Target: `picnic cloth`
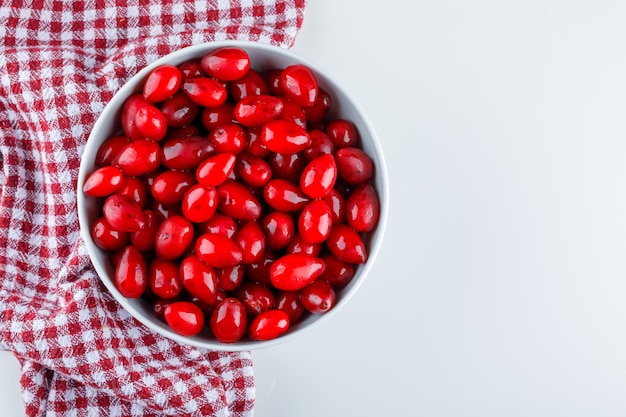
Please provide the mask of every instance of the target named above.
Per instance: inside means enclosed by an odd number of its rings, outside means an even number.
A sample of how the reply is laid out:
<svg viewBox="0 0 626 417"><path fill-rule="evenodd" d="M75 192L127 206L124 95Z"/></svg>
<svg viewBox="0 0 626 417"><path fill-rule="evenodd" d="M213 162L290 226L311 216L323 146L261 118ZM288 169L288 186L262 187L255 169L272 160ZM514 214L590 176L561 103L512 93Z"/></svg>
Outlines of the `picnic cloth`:
<svg viewBox="0 0 626 417"><path fill-rule="evenodd" d="M150 331L123 310L100 282L90 262L79 229L76 207L76 183L82 152L93 123L116 91L132 76L155 59L183 47L207 41L234 39L269 43L286 48L292 46L303 19L305 0L180 1L110 0L0 0L0 349L11 351L21 363L21 385L26 416L251 416L255 398L253 366L249 352L214 352L182 345Z"/></svg>

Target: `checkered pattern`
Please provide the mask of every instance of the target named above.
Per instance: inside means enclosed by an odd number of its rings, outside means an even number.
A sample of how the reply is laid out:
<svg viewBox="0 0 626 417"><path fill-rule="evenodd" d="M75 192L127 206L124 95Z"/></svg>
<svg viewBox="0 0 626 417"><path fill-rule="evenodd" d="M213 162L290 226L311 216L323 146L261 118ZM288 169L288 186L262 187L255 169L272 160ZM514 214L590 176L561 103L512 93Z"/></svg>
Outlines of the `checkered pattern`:
<svg viewBox="0 0 626 417"><path fill-rule="evenodd" d="M30 416L251 416L255 397L252 363L249 353L217 353L184 346L151 332L124 312L100 283L90 263L80 236L75 204L77 175L83 146L95 120L115 91L132 75L161 56L179 48L209 40L238 39L271 43L284 47L290 47L303 20L304 0L164 0L160 1L134 0L0 0L0 348L11 350L22 363L22 384L26 413Z"/></svg>

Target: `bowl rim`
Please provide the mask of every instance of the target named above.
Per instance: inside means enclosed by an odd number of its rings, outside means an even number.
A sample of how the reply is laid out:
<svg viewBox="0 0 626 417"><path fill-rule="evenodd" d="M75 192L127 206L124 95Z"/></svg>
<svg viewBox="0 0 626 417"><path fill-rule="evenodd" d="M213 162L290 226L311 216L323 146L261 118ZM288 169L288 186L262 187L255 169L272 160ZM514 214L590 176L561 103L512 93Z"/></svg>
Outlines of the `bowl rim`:
<svg viewBox="0 0 626 417"><path fill-rule="evenodd" d="M376 131L367 114L361 106L346 89L337 82L336 78L312 61L293 51L274 45L258 42L235 40L221 40L205 42L185 47L160 57L140 70L118 89L106 105L95 122L83 148L77 183L77 195L76 199L80 232L88 253L90 261L99 278L114 298L127 312L150 330L182 344L218 351L245 351L262 349L285 343L299 337L326 322L332 317L352 298L372 269L383 243L388 221L389 203L389 184L388 171L381 143ZM95 260L99 249L92 240L89 230L90 226L86 210L80 209L86 206L86 197L82 191L82 185L88 174L87 167L91 162L86 160L83 156L92 140L103 127L109 113L119 112L119 107L114 104L136 91L150 72L155 68L166 63L182 62L192 55L199 57L217 48L227 46L277 54L285 58L297 61L310 67L317 76L321 77L353 107L367 130L376 156L376 175L380 176L380 185L377 189L380 205L380 215L374 238L370 245L367 262L360 266L357 279L331 310L303 326L274 339L265 341L243 340L230 344L194 337L190 338L178 334L166 327L157 325L140 311L125 297L120 294L105 267Z"/></svg>

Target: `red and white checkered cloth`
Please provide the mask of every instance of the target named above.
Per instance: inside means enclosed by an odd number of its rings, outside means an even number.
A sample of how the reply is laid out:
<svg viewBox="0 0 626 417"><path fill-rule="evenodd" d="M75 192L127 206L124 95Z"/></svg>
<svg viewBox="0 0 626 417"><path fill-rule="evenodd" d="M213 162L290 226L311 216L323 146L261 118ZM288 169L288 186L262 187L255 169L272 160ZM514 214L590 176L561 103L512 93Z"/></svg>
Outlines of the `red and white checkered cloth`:
<svg viewBox="0 0 626 417"><path fill-rule="evenodd" d="M156 59L182 47L211 40L236 39L256 41L291 47L303 19L305 0L159 0L0 0L0 349L11 350L21 362L23 398L27 416L252 416L255 396L252 362L249 353L220 353L184 346L155 334L126 314L100 283L81 241L75 203L77 177L81 154L91 128L106 103L128 78Z"/></svg>

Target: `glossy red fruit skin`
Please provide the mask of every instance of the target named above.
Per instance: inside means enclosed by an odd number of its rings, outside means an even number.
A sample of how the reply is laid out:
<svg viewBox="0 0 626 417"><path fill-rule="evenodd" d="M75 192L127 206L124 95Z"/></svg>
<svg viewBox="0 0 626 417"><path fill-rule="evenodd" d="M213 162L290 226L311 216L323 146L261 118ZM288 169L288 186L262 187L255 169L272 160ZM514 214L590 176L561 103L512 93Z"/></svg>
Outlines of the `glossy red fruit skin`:
<svg viewBox="0 0 626 417"><path fill-rule="evenodd" d="M154 213L159 223L166 219L176 215L182 216L182 212L179 205L165 205L161 203L154 201L151 207L152 212Z"/></svg>
<svg viewBox="0 0 626 417"><path fill-rule="evenodd" d="M285 249L287 254L304 254L314 256L318 256L322 249L323 245L320 243L312 243L305 241L299 233L295 233L294 237L291 240Z"/></svg>
<svg viewBox="0 0 626 417"><path fill-rule="evenodd" d="M95 221L91 227L90 234L95 244L102 249L108 251L114 251L122 248L128 244L129 240L129 234L125 232L121 232L113 228L108 222L104 216Z"/></svg>
<svg viewBox="0 0 626 417"><path fill-rule="evenodd" d="M194 254L183 259L180 264L180 275L183 287L193 296L205 303L210 305L216 302L217 298L218 280L216 272L213 267L203 262Z"/></svg>
<svg viewBox="0 0 626 417"><path fill-rule="evenodd" d="M371 232L376 226L380 216L380 205L376 191L371 184L363 183L355 188L346 200L346 218L347 224L353 228L358 232Z"/></svg>
<svg viewBox="0 0 626 417"><path fill-rule="evenodd" d="M281 113L283 109L283 102L280 98L268 95L261 95L257 96L249 96L240 100L235 107L234 114L237 121L242 125L248 127L259 127L272 120L276 119Z"/></svg>
<svg viewBox="0 0 626 417"><path fill-rule="evenodd" d="M335 150L335 145L327 134L320 130L309 130L309 135L311 139L311 145L306 149L303 152L305 159L309 162L318 157L325 154L333 154Z"/></svg>
<svg viewBox="0 0 626 417"><path fill-rule="evenodd" d="M286 312L275 309L265 311L254 318L249 325L248 334L249 338L253 340L264 341L275 339L283 335L289 329L290 319Z"/></svg>
<svg viewBox="0 0 626 417"><path fill-rule="evenodd" d="M310 161L304 169L300 178L300 187L304 193L314 199L326 196L334 186L337 178L338 172L336 163L333 155L325 154Z"/></svg>
<svg viewBox="0 0 626 417"><path fill-rule="evenodd" d="M279 115L278 118L282 120L286 120L294 123L304 129L306 129L307 126L305 114L302 107L286 99L282 99L283 105L282 110Z"/></svg>
<svg viewBox="0 0 626 417"><path fill-rule="evenodd" d="M112 166L104 166L93 171L87 178L82 189L84 194L93 197L102 197L110 195L119 189L123 185L124 176L122 172L119 168Z"/></svg>
<svg viewBox="0 0 626 417"><path fill-rule="evenodd" d="M138 203L140 207L144 208L147 201L147 192L146 187L143 181L136 177L124 177L121 187L114 193L121 195L124 195L132 199Z"/></svg>
<svg viewBox="0 0 626 417"><path fill-rule="evenodd" d="M269 122L263 125L261 133L262 142L270 151L288 154L300 152L305 149L311 144L311 140L306 130L295 123L287 120L277 119Z"/></svg>
<svg viewBox="0 0 626 417"><path fill-rule="evenodd" d="M167 305L164 310L164 316L165 320L172 330L178 334L187 337L191 337L200 333L205 325L205 319L204 314L199 306L187 301L177 301Z"/></svg>
<svg viewBox="0 0 626 417"><path fill-rule="evenodd" d="M341 288L346 286L351 281L355 274L355 269L354 265L340 260L335 256L331 254L327 254L321 257L325 264L325 271L320 275L319 279L327 281L335 288Z"/></svg>
<svg viewBox="0 0 626 417"><path fill-rule="evenodd" d="M130 141L126 136L120 135L114 135L105 141L98 149L95 161L96 165L99 167L111 165L114 158Z"/></svg>
<svg viewBox="0 0 626 417"><path fill-rule="evenodd" d="M266 82L268 87L269 94L276 96L284 96L280 82L280 77L283 69L274 68L276 69L269 69L262 73L262 76Z"/></svg>
<svg viewBox="0 0 626 417"><path fill-rule="evenodd" d="M243 181L254 187L263 187L272 177L272 170L269 164L262 158L253 155L249 153L244 152L239 154L236 161L235 168Z"/></svg>
<svg viewBox="0 0 626 417"><path fill-rule="evenodd" d="M308 123L315 122L319 122L323 120L332 106L332 98L327 92L322 89L319 89L318 95L316 100L314 104L308 107L303 107L304 112Z"/></svg>
<svg viewBox="0 0 626 417"><path fill-rule="evenodd" d="M224 86L218 81L214 79L206 77L199 77L195 78L189 78L182 82L182 90L193 102L204 107L215 108L224 104L227 99L227 92Z"/></svg>
<svg viewBox="0 0 626 417"><path fill-rule="evenodd" d="M206 129L210 131L225 123L229 123L236 122L234 114L234 104L227 102L222 105L214 108L205 108L202 112L201 116L203 125Z"/></svg>
<svg viewBox="0 0 626 417"><path fill-rule="evenodd" d="M332 121L327 125L325 130L335 145L336 149L339 149L345 147L353 147L357 146L359 138L357 129L353 123L347 120L341 119L337 119Z"/></svg>
<svg viewBox="0 0 626 417"><path fill-rule="evenodd" d="M148 287L148 269L143 257L139 250L133 246L126 246L123 250L115 268L114 279L115 286L124 297L131 298L140 298Z"/></svg>
<svg viewBox="0 0 626 417"><path fill-rule="evenodd" d="M265 236L266 246L268 249L273 251L284 248L292 239L295 233L295 226L293 218L288 214L283 212L275 211L267 214L263 219L261 225L262 230Z"/></svg>
<svg viewBox="0 0 626 417"><path fill-rule="evenodd" d="M354 185L365 182L371 179L373 175L374 164L370 157L361 149L354 147L345 147L336 151L335 158L339 177L340 177L349 184Z"/></svg>
<svg viewBox="0 0 626 417"><path fill-rule="evenodd" d="M196 254L200 260L216 268L224 268L241 263L243 256L241 248L232 240L224 236L210 233L206 233L197 238L195 249Z"/></svg>
<svg viewBox="0 0 626 417"><path fill-rule="evenodd" d="M331 209L332 219L332 223L335 224L343 223L345 219L345 206L346 204L345 199L341 193L337 189L332 189L323 199L328 205Z"/></svg>
<svg viewBox="0 0 626 417"><path fill-rule="evenodd" d="M219 212L216 212L210 219L206 221L199 224L198 228L201 233L207 233L216 234L224 236L229 239L232 239L237 233L239 229L237 224L234 219Z"/></svg>
<svg viewBox="0 0 626 417"><path fill-rule="evenodd" d="M271 286L270 272L270 268L272 264L276 261L277 257L274 253L269 251L265 251L261 256L258 261L246 265L246 273L247 277L253 281L267 286Z"/></svg>
<svg viewBox="0 0 626 417"><path fill-rule="evenodd" d="M214 216L217 210L217 190L213 187L207 187L200 184L195 184L186 191L183 197L181 204L182 214L190 221L194 223L199 223L207 221Z"/></svg>
<svg viewBox="0 0 626 417"><path fill-rule="evenodd" d="M274 296L272 290L265 286L255 282L250 281L246 281L239 286L233 293L233 296L238 299L244 304L247 313L250 318L270 309L274 306Z"/></svg>
<svg viewBox="0 0 626 417"><path fill-rule="evenodd" d="M177 138L182 138L186 137L199 136L201 133L198 127L194 125L186 125L181 127L175 128L177 127L170 127L166 136L166 140Z"/></svg>
<svg viewBox="0 0 626 417"><path fill-rule="evenodd" d="M182 73L178 68L172 65L161 65L153 70L148 76L144 84L143 91L143 99L152 103L160 102L172 96L180 88L182 81Z"/></svg>
<svg viewBox="0 0 626 417"><path fill-rule="evenodd" d="M134 120L136 128L141 134L143 138L155 141L159 141L166 137L167 129L167 122L166 118L161 111L152 104L146 103L146 104L139 106L136 111Z"/></svg>
<svg viewBox="0 0 626 417"><path fill-rule="evenodd" d="M313 281L323 272L325 265L321 259L313 256L301 254L287 254L276 260L270 267L270 277L272 285L279 290L292 291L297 291L304 287Z"/></svg>
<svg viewBox="0 0 626 417"><path fill-rule="evenodd" d="M141 94L137 93L132 95L127 98L122 106L121 115L121 127L125 136L130 139L141 139L143 136L135 124L135 116L139 108L149 104L143 97Z"/></svg>
<svg viewBox="0 0 626 417"><path fill-rule="evenodd" d="M213 144L217 153L227 153L238 154L245 149L247 137L246 132L240 125L233 123L225 123L218 126L209 133L208 138Z"/></svg>
<svg viewBox="0 0 626 417"><path fill-rule="evenodd" d="M198 167L196 171L197 182L207 187L216 187L226 181L234 169L237 157L232 153L220 153L209 157L202 162Z"/></svg>
<svg viewBox="0 0 626 417"><path fill-rule="evenodd" d="M295 323L299 321L302 316L304 312L304 308L301 303L298 291L279 291L275 297L275 308L279 310L283 311L289 316L290 323Z"/></svg>
<svg viewBox="0 0 626 417"><path fill-rule="evenodd" d="M181 73L183 80L189 78L194 78L206 75L200 64L200 59L194 58L181 63L178 67Z"/></svg>
<svg viewBox="0 0 626 417"><path fill-rule="evenodd" d="M183 287L180 275L180 267L176 263L155 258L150 262L149 271L149 288L156 296L165 299L170 299L174 298L180 294L183 288Z"/></svg>
<svg viewBox="0 0 626 417"><path fill-rule="evenodd" d="M259 202L246 186L234 181L227 181L217 187L218 208L222 213L235 219L245 221L258 219L261 214L262 208Z"/></svg>
<svg viewBox="0 0 626 417"><path fill-rule="evenodd" d="M158 175L154 180L151 187L151 193L154 199L159 202L166 205L171 205L180 203L182 201L185 194L193 184L195 184L196 179L194 174L184 171L166 170Z"/></svg>
<svg viewBox="0 0 626 417"><path fill-rule="evenodd" d="M310 312L316 314L322 314L328 312L335 304L336 298L336 294L332 286L327 282L319 279L314 281L300 290L300 299L304 308Z"/></svg>
<svg viewBox="0 0 626 417"><path fill-rule="evenodd" d="M173 260L181 256L193 241L194 231L192 224L187 219L180 215L173 215L162 221L158 229L155 238L155 252L158 257L163 260Z"/></svg>
<svg viewBox="0 0 626 417"><path fill-rule="evenodd" d="M210 328L215 338L222 343L233 343L241 339L244 335L247 328L247 317L244 305L237 299L233 297L228 297L216 306L211 315L210 322Z"/></svg>
<svg viewBox="0 0 626 417"><path fill-rule="evenodd" d="M338 224L333 226L330 234L326 242L327 246L334 256L343 261L354 264L364 264L367 260L367 251L364 242L358 233L353 229L351 227L344 224Z"/></svg>
<svg viewBox="0 0 626 417"><path fill-rule="evenodd" d="M243 281L245 277L245 266L242 264L237 264L232 266L224 268L219 268L215 270L217 278L218 288L225 291L232 291L236 289L240 286Z"/></svg>
<svg viewBox="0 0 626 417"><path fill-rule="evenodd" d="M298 219L298 232L304 241L315 244L324 242L330 234L332 226L332 215L331 210L324 200L314 200L305 206L301 212Z"/></svg>
<svg viewBox="0 0 626 417"><path fill-rule="evenodd" d="M255 221L247 221L239 230L234 240L242 250L242 262L247 264L255 262L259 260L265 249L265 236L259 224Z"/></svg>
<svg viewBox="0 0 626 417"><path fill-rule="evenodd" d="M239 101L247 97L254 96L264 95L268 94L268 88L267 84L261 75L256 71L250 68L247 73L242 77L231 82L229 87L231 96L235 101Z"/></svg>
<svg viewBox="0 0 626 417"><path fill-rule="evenodd" d="M262 142L261 133L263 128L260 127L256 128L247 128L247 143L244 151L255 156L260 158L264 158L271 153L265 146Z"/></svg>
<svg viewBox="0 0 626 417"><path fill-rule="evenodd" d="M194 121L200 110L199 106L195 103L185 94L180 90L173 95L165 100L162 104L160 109L165 118L166 122L169 127L178 128L189 125Z"/></svg>
<svg viewBox="0 0 626 417"><path fill-rule="evenodd" d="M113 229L123 232L133 232L141 230L145 225L145 216L143 211L139 204L130 198L122 195L113 194L106 199L103 206L103 210L104 216Z"/></svg>
<svg viewBox="0 0 626 417"><path fill-rule="evenodd" d="M159 167L160 163L160 149L159 144L151 140L143 139L138 139L127 143L113 159L112 164L120 169L126 176L141 176L150 173Z"/></svg>
<svg viewBox="0 0 626 417"><path fill-rule="evenodd" d="M274 209L278 211L288 212L301 210L311 199L303 193L298 185L289 181L278 179L273 179L268 182L264 188L263 193L265 201Z"/></svg>
<svg viewBox="0 0 626 417"><path fill-rule="evenodd" d="M222 47L214 50L205 55L201 60L201 66L204 71L211 76L221 81L231 81L236 80L244 76L250 68L250 59L246 51L240 48L234 47Z"/></svg>
<svg viewBox="0 0 626 417"><path fill-rule="evenodd" d="M315 104L319 90L317 80L311 69L304 65L298 64L285 67L282 71L280 77L280 86L283 93L288 99L301 106L311 106Z"/></svg>
<svg viewBox="0 0 626 417"><path fill-rule="evenodd" d="M163 163L167 168L179 170L192 170L197 168L201 162L215 153L215 148L212 142L205 138L197 136L179 137L170 139L164 142L161 151L160 157Z"/></svg>
<svg viewBox="0 0 626 417"><path fill-rule="evenodd" d="M266 159L272 171L272 178L283 179L293 182L298 183L304 169L307 164L306 160L302 155L302 153L287 154L273 153Z"/></svg>
<svg viewBox="0 0 626 417"><path fill-rule="evenodd" d="M153 250L155 246L156 235L159 225L159 220L152 210L144 210L144 215L146 220L144 228L142 230L131 233L130 238L132 245L145 252Z"/></svg>

